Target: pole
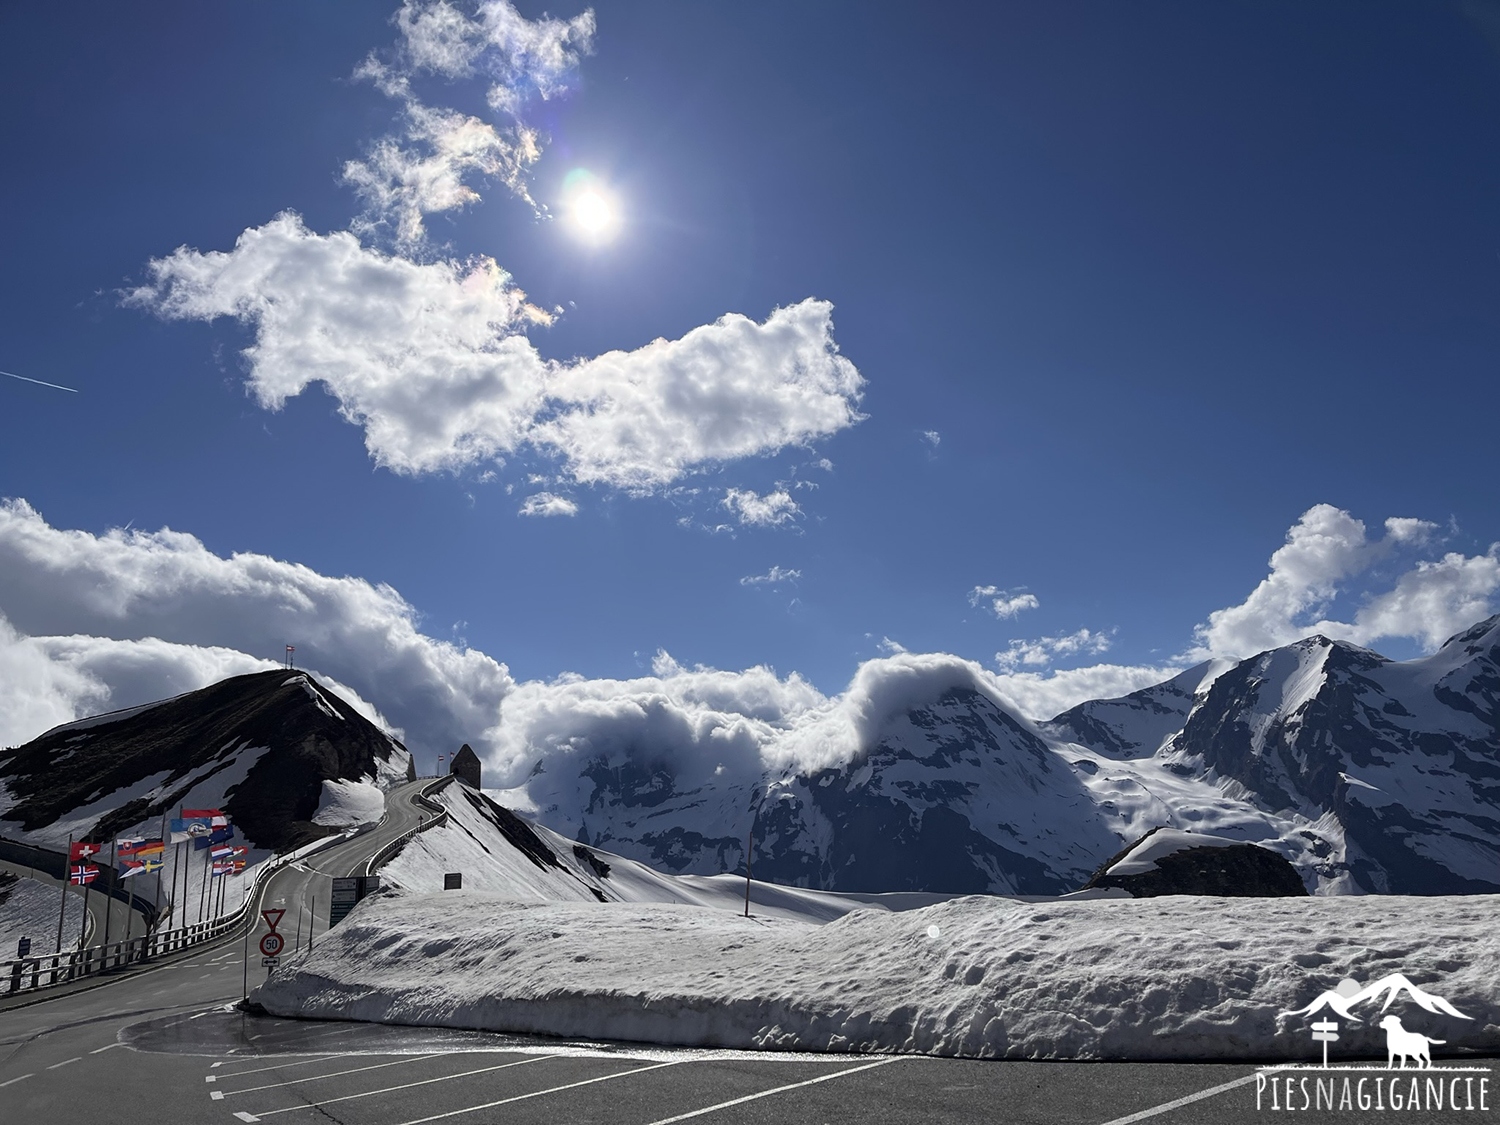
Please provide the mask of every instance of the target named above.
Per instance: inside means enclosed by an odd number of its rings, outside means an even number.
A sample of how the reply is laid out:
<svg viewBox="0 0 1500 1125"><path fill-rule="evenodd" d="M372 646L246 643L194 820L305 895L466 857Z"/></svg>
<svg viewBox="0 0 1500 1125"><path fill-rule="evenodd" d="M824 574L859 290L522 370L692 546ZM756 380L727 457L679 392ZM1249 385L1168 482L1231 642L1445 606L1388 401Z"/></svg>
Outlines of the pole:
<svg viewBox="0 0 1500 1125"><path fill-rule="evenodd" d="M204 921L204 910L207 896L208 876L212 847L204 848L204 856L203 873L201 878L199 923Z"/></svg>
<svg viewBox="0 0 1500 1125"><path fill-rule="evenodd" d="M66 897L71 871L72 838L70 834L67 853L64 858L62 877L62 892L56 946L56 953L60 955L62 951L62 945Z"/></svg>
<svg viewBox="0 0 1500 1125"><path fill-rule="evenodd" d="M309 925L309 952L313 947L313 940L315 932L316 912L316 897L314 893L312 900L312 904Z"/></svg>
<svg viewBox="0 0 1500 1125"><path fill-rule="evenodd" d="M243 987L242 1002L248 999L248 953L250 932L254 928L253 923L247 911L245 921L245 935L243 961L242 983Z"/></svg>
<svg viewBox="0 0 1500 1125"><path fill-rule="evenodd" d="M108 945L111 928L110 924L112 915L111 903L113 890L117 888L118 883L114 873L117 857L117 838L112 837L111 848L111 871L109 887L105 892L106 896L105 908L106 920L103 941L104 948Z"/></svg>
<svg viewBox="0 0 1500 1125"><path fill-rule="evenodd" d="M130 959L130 946L134 909L134 897L133 892L127 890L126 906L127 912L127 926L124 949L124 963L128 966Z"/></svg>
<svg viewBox="0 0 1500 1125"><path fill-rule="evenodd" d="M88 855L84 857L83 863L80 865L81 877L85 879L84 906L78 945L80 949L84 949L89 917L88 911L91 882L87 880Z"/></svg>
<svg viewBox="0 0 1500 1125"><path fill-rule="evenodd" d="M297 924L294 946L294 952L300 951L300 935L302 920L302 910L298 909Z"/></svg>
<svg viewBox="0 0 1500 1125"><path fill-rule="evenodd" d="M155 917L159 919L160 915L162 876L165 866L165 851L163 849L161 866L157 868L156 890L154 906L155 910ZM167 839L167 817L163 811L160 837L164 846Z"/></svg>
<svg viewBox="0 0 1500 1125"><path fill-rule="evenodd" d="M751 852L753 841L753 832L755 813L758 809L753 811L749 829L747 833L746 863L747 871L746 875L745 908L744 914L746 918L750 917L751 869Z"/></svg>

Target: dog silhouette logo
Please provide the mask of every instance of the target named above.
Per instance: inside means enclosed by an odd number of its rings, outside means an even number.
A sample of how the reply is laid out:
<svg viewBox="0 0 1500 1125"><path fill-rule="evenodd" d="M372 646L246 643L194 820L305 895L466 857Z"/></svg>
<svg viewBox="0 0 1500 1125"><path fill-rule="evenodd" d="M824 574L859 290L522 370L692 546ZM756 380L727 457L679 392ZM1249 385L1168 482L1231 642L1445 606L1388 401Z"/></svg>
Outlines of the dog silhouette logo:
<svg viewBox="0 0 1500 1125"><path fill-rule="evenodd" d="M1431 1068L1430 1046L1445 1044L1445 1040L1430 1038L1421 1034L1405 1030L1399 1016L1387 1015L1380 1021L1379 1026L1385 1030L1387 1035L1388 1069L1394 1068L1396 1059L1401 1058L1401 1069L1405 1068L1406 1058L1411 1058L1414 1066Z"/></svg>

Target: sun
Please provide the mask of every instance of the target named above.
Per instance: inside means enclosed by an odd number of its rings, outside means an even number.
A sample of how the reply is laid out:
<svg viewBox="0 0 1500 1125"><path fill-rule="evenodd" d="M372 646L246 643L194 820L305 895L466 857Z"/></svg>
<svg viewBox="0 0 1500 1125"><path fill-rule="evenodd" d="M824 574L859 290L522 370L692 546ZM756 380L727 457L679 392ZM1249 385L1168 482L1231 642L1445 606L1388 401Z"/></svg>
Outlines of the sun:
<svg viewBox="0 0 1500 1125"><path fill-rule="evenodd" d="M570 229L579 239L596 244L608 241L618 233L622 222L621 208L617 199L596 176L579 169L567 176L564 187L565 212Z"/></svg>

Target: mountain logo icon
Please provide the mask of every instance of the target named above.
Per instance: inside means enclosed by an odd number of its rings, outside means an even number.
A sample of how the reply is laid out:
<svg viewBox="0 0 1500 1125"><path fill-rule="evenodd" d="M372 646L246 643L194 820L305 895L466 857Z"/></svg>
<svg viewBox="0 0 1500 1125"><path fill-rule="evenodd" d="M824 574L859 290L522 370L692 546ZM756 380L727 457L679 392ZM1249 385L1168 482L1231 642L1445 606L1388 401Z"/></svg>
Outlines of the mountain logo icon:
<svg viewBox="0 0 1500 1125"><path fill-rule="evenodd" d="M1286 1016L1313 1015L1328 1007L1344 1019L1356 1023L1362 1021L1351 1009L1357 1005L1384 995L1385 999L1379 1010L1383 1014L1398 997L1404 995L1426 1011L1464 1019L1472 1018L1460 1012L1446 1000L1415 985L1401 973L1394 973L1362 987L1350 978L1340 982L1334 989L1323 992L1309 1006L1282 1014Z"/></svg>

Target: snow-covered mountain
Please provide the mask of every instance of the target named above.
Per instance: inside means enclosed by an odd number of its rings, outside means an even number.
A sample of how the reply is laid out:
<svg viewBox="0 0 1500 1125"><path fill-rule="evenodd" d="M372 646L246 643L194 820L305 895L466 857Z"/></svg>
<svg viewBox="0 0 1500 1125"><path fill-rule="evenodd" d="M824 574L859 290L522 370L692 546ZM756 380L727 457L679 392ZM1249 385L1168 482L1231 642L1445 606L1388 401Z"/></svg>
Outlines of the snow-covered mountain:
<svg viewBox="0 0 1500 1125"><path fill-rule="evenodd" d="M70 838L102 840L127 831L157 832L163 814L176 817L180 808L223 808L244 839L258 849L289 850L347 824L359 808L372 807L377 820L383 807L380 790L409 774L411 759L405 748L305 672L275 670L227 679L203 689L141 707L105 714L56 727L23 746L0 751L0 833L57 848Z"/></svg>
<svg viewBox="0 0 1500 1125"><path fill-rule="evenodd" d="M834 768L734 777L696 776L642 746L581 758L568 768L542 761L524 787L503 795L561 834L680 874L744 870L747 834L753 830L753 871L774 882L832 890L1055 894L1074 890L1123 845L1157 826L1214 834L1271 848L1291 860L1314 893L1459 893L1500 891L1500 616L1455 636L1434 656L1399 664L1349 644L1314 637L1235 663L1204 664L1123 699L1090 701L1039 725L1019 718L979 682L949 687L929 701L881 719L854 760Z"/></svg>

